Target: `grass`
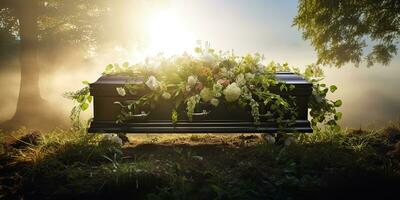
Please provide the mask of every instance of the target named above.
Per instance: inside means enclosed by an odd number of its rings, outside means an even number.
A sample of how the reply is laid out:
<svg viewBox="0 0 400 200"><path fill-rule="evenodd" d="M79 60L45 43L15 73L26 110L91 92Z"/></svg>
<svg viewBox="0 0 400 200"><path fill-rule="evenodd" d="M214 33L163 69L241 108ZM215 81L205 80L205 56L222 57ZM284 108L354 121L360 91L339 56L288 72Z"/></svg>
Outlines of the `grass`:
<svg viewBox="0 0 400 200"><path fill-rule="evenodd" d="M130 142L122 146L102 139L102 135L89 135L82 131L56 130L44 133L33 133L25 129L6 135L13 135L16 139L2 136L4 142L3 151L0 157L0 199L114 199L118 198L139 199L351 199L389 198L396 195L400 179L400 164L398 154L393 150L394 144L400 140L400 124L392 124L383 130L344 130L337 132L330 130L319 131L308 135L293 135L297 141L289 145L284 145L284 140L288 135L279 138L275 144L269 144L256 134L215 135L211 134L161 135L129 135Z"/></svg>

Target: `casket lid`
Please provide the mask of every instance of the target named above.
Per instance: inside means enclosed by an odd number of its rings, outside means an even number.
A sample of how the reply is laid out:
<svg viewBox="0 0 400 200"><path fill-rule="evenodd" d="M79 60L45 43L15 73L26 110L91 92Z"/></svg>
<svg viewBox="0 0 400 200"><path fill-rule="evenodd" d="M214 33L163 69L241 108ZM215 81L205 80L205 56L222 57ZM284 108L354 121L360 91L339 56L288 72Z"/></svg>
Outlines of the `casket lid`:
<svg viewBox="0 0 400 200"><path fill-rule="evenodd" d="M119 96L115 88L120 87L128 83L131 84L135 84L135 83L139 84L143 83L144 79L138 78L134 79L128 76L124 75L103 75L95 82L90 84L90 92L92 96ZM291 85L295 85L295 89L289 92L287 92L291 95L300 96L307 96L311 94L312 84L299 75L295 74L291 72L277 72L276 77L277 81L285 83ZM275 92L278 92L277 88Z"/></svg>

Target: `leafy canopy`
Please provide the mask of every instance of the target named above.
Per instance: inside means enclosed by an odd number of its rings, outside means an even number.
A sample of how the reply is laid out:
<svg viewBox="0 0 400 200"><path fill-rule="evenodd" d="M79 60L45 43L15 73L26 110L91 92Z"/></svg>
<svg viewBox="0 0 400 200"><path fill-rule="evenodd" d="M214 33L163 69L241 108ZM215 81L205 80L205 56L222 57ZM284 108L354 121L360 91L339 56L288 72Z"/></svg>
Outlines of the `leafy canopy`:
<svg viewBox="0 0 400 200"><path fill-rule="evenodd" d="M397 51L400 34L400 2L397 0L383 0L379 1L373 0L299 0L298 10L298 14L294 19L294 25L303 31L303 35L304 39L310 40L318 55L318 63L332 65L339 67L347 63L354 63L357 67L362 61L366 61L368 66L378 63L388 65Z"/></svg>

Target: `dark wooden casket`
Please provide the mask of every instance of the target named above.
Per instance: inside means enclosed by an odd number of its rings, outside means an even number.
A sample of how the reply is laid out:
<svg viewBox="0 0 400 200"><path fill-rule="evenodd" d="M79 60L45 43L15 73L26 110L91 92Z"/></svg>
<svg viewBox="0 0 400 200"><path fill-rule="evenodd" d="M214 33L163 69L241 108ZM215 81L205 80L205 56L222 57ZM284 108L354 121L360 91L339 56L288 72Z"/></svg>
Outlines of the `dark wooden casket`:
<svg viewBox="0 0 400 200"><path fill-rule="evenodd" d="M179 120L175 123L172 122L171 117L172 104L166 102L160 101L157 106L149 111L137 113L137 119L122 123L116 123L121 110L121 106L114 103L114 102L141 98L138 96L128 95L123 97L117 94L116 88L124 86L127 81L127 77L121 76L102 76L94 83L90 84L90 92L94 99L94 117L87 132L94 133L274 133L278 131L278 124L272 120L262 117L262 115L259 123L255 123L249 110L239 106L226 105L222 103L217 107L209 108L205 107L201 108L196 108L192 121L188 120L184 108L178 110L179 116ZM313 132L308 119L308 100L312 91L312 84L295 74L287 72L278 72L276 75L277 80L295 86L294 90L283 92L276 88L276 93L282 96L294 96L297 110L297 116L295 122L290 127L286 127L284 131L293 132ZM260 110L260 113L266 113L267 111Z"/></svg>

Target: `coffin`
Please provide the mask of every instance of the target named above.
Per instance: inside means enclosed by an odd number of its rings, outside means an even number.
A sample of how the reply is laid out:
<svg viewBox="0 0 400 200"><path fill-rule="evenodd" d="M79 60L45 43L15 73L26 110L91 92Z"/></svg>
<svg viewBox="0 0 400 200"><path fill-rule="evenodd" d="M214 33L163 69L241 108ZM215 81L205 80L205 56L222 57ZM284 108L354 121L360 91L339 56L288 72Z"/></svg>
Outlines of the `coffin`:
<svg viewBox="0 0 400 200"><path fill-rule="evenodd" d="M173 123L171 117L172 104L162 100L158 103L156 107L140 112L136 114L137 118L132 120L121 123L116 122L121 111L121 107L113 102L135 99L141 97L129 95L123 97L117 94L116 88L121 87L127 83L128 77L122 76L109 75L100 77L96 82L90 84L90 93L93 97L93 120L89 127L88 132L93 133L273 133L283 129L278 127L277 123L270 119L270 116L262 115L259 123L254 123L249 109L237 105L233 105L221 102L220 106L210 108L210 106L202 105L197 106L192 120L188 119L185 112L185 108L178 110L179 118L177 122ZM277 72L276 79L281 82L295 86L293 90L283 92L276 88L271 88L271 91L284 97L293 96L295 97L296 108L298 113L295 121L289 127L284 127L284 131L293 132L313 132L308 119L308 100L312 92L312 84L303 79L301 76L287 72ZM260 113L267 113L267 110L261 110Z"/></svg>

